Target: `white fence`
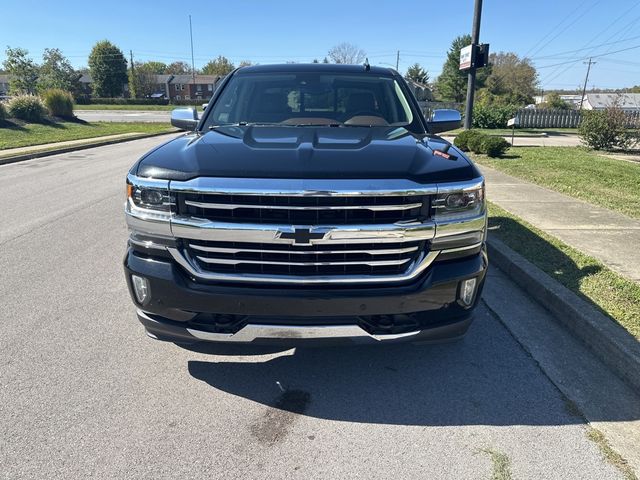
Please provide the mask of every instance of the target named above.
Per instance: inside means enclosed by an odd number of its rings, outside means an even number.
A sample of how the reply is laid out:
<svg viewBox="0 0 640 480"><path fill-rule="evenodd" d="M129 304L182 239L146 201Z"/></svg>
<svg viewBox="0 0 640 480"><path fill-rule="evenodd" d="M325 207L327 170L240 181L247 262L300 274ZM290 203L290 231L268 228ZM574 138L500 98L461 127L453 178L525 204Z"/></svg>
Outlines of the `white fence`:
<svg viewBox="0 0 640 480"><path fill-rule="evenodd" d="M519 121L519 128L577 128L580 124L584 113L577 110L543 109L519 109L516 115ZM640 112L636 111L626 113L628 120L627 126L630 128L636 128L640 126Z"/></svg>

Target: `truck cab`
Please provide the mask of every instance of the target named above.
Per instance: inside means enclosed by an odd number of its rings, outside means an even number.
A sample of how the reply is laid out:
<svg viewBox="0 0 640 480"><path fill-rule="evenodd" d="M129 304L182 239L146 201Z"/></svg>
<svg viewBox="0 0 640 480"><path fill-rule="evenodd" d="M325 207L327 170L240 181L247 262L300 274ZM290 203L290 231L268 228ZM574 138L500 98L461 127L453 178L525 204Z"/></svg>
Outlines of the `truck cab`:
<svg viewBox="0 0 640 480"><path fill-rule="evenodd" d="M126 278L138 317L150 337L178 343L225 342L298 344L312 342L381 343L402 341L429 342L459 338L466 333L481 292L488 263L485 244L487 224L484 178L465 154L435 134L459 126L460 114L454 111L438 111L427 121L403 78L392 69L357 65L289 64L242 67L227 75L199 117L195 109L179 109L172 113L172 123L188 132L152 150L134 163L127 176L125 213L130 234L124 264Z"/></svg>

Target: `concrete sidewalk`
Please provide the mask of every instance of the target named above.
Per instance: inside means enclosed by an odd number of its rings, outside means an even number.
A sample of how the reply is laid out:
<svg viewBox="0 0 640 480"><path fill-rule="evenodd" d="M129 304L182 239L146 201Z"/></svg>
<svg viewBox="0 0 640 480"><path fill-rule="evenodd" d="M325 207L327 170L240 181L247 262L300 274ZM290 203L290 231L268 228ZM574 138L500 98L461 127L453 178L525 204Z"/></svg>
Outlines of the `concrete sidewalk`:
<svg viewBox="0 0 640 480"><path fill-rule="evenodd" d="M513 177L488 167L479 165L486 179L488 200L584 253L597 259L613 270L634 281L640 282L640 221L628 217L613 211L584 202Z"/></svg>
<svg viewBox="0 0 640 480"><path fill-rule="evenodd" d="M513 146L517 147L534 146L578 146L582 144L579 136L571 133L566 134L557 134L545 136L522 136L520 137L516 135L513 142ZM441 137L452 143L455 137L456 136L444 135ZM510 135L506 135L502 137L505 139L511 144L512 139Z"/></svg>

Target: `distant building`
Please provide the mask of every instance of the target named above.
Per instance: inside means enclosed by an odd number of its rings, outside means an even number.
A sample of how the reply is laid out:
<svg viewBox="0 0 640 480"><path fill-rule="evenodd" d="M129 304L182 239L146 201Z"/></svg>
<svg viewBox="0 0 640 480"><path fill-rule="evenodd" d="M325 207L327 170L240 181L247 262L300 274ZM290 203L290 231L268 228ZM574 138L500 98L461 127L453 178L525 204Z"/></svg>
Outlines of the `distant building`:
<svg viewBox="0 0 640 480"><path fill-rule="evenodd" d="M583 106L584 109L591 110L601 110L615 105L625 111L634 112L640 112L640 93L627 93L623 94L611 93L590 93L585 95L585 100Z"/></svg>

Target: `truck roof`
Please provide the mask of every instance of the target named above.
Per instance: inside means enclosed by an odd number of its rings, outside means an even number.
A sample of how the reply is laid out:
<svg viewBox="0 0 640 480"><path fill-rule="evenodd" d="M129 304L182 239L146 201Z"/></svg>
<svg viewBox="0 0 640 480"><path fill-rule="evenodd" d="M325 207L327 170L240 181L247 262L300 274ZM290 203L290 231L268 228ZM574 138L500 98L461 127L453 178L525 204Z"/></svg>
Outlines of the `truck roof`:
<svg viewBox="0 0 640 480"><path fill-rule="evenodd" d="M335 73L361 73L366 72L364 65L358 65L314 63L296 63L294 64L274 64L256 65L241 67L237 73L283 73L306 72ZM375 66L371 66L369 72L373 74L390 76L395 74L395 70L391 68Z"/></svg>

